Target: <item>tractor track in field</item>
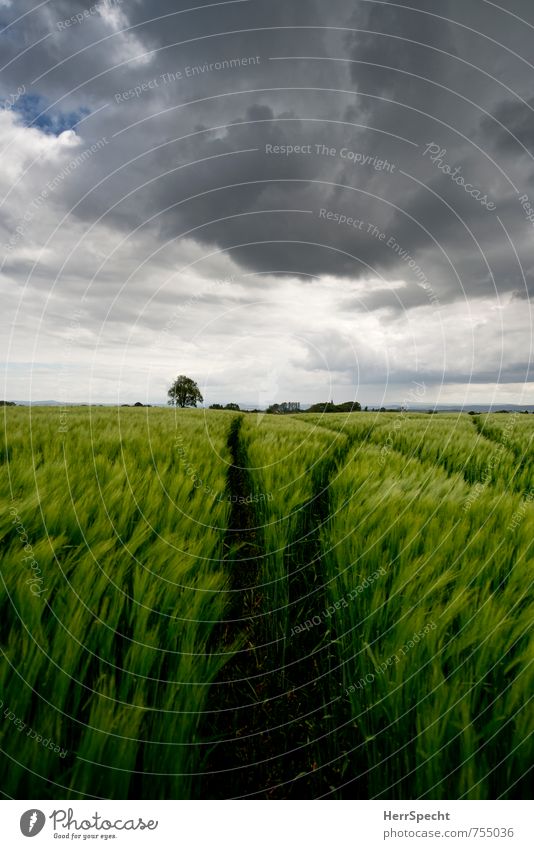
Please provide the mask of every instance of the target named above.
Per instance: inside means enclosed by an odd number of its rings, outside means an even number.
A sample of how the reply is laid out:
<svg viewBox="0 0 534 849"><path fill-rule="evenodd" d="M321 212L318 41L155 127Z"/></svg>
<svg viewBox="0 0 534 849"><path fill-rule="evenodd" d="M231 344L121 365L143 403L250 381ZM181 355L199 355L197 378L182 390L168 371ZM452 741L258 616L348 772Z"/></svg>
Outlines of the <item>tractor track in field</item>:
<svg viewBox="0 0 534 849"><path fill-rule="evenodd" d="M225 624L219 634L219 647L240 641L245 647L226 664L220 680L212 687L208 701L208 718L201 729L201 738L224 741L214 745L206 759L198 796L205 799L247 797L268 799L317 798L341 782L340 739L325 740L323 716L330 700L329 671L340 666L331 635L325 640L324 627L308 631L275 644L269 644L269 623L261 610L270 607L265 587L236 593L228 616L239 621ZM314 616L326 606L325 577L321 559L321 527L329 520L329 481L349 452L355 439L338 433L340 441L312 471L312 495L302 508L294 537L288 544L284 555L287 565L289 606L296 624ZM265 551L254 504L240 504L240 497L253 490L247 468L247 449L241 433L242 417L232 423L228 441L233 463L228 474L228 490L235 498L227 539L226 563L234 590L252 586L259 575ZM319 757L325 762L337 759L332 767L322 767ZM337 671L334 692L340 691Z"/></svg>
<svg viewBox="0 0 534 849"><path fill-rule="evenodd" d="M195 797L206 799L230 798L239 795L242 782L238 771L240 765L246 763L248 748L244 727L243 706L249 704L254 690L249 682L258 672L257 644L262 642L256 635L257 620L251 618L259 613L262 603L261 591L255 589L264 548L259 521L253 504L245 500L247 494L252 492L246 447L241 434L243 416L238 416L231 422L227 443L232 461L227 473L227 491L233 502L224 543L224 563L229 574L232 599L227 611L227 619L214 629L211 643L214 650L222 650L239 642L241 648L224 667L220 677L210 689L206 707L206 716L200 726L200 739L214 741L206 757L203 774Z"/></svg>
<svg viewBox="0 0 534 849"><path fill-rule="evenodd" d="M527 464L530 446L523 451L510 437L506 435L506 427L498 436L492 427L483 422L480 415L470 416L477 433L496 446L499 450L503 449L511 453L517 462L516 471L523 471ZM523 415L520 412L516 415Z"/></svg>
<svg viewBox="0 0 534 849"><path fill-rule="evenodd" d="M465 485L471 489L483 483L491 491L500 491L501 485L498 480L485 480L483 468L479 471L470 475L464 466L458 468L448 464L447 460L442 458L426 458L401 446L388 447L388 454L394 454L417 463L430 475L438 471L449 479L457 476L462 478ZM515 480L515 472L520 471L524 468L526 462L524 456L515 470L510 483L510 488L515 492L523 491L524 487ZM511 447L500 442L483 431L476 431L488 442L509 451L513 454ZM372 440L369 444L378 448L383 447L385 443Z"/></svg>
<svg viewBox="0 0 534 849"><path fill-rule="evenodd" d="M286 747L291 752L272 765L270 798L291 799L317 798L342 783L342 764L339 758L343 745L342 735L335 734L332 739L325 737L325 713L329 712L333 694L339 693L339 657L335 643L335 627L332 620L328 626L330 633L325 633L325 623L294 635L287 644L285 673L287 697L293 703L286 735ZM300 514L300 520L294 539L289 544L286 552L289 580L289 604L294 613L295 625L311 620L328 606L325 588L327 577L322 560L321 530L328 521L331 511L329 484L333 476L350 453L356 438L347 433L332 431L338 441L323 460L314 467L312 474L312 496ZM345 717L338 704L336 715L341 724L349 719L348 709ZM316 592L310 593L311 587L320 587ZM277 781L277 785L272 786L273 779Z"/></svg>
<svg viewBox="0 0 534 849"><path fill-rule="evenodd" d="M523 451L512 439L514 425L512 424L511 434L507 436L508 423L501 433L497 433L492 426L483 421L481 415L469 416L478 435L495 446L496 451L503 451L510 454L516 464L512 474L508 482L510 489L514 492L522 492L525 488L524 483L521 482L520 475L524 472L528 465L528 459L530 446ZM514 415L523 415L521 412L510 415L509 420L513 422ZM490 485L496 487L498 482L492 481Z"/></svg>

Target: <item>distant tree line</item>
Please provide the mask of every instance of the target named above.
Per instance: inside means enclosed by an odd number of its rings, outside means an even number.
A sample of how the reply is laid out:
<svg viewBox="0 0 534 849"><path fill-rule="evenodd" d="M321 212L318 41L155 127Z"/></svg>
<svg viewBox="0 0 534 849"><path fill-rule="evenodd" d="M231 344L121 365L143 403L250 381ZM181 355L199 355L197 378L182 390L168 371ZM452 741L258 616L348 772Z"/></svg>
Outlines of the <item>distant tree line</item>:
<svg viewBox="0 0 534 849"><path fill-rule="evenodd" d="M304 411L301 408L300 402L284 402L280 404L273 404L267 408L267 413L276 414L293 414L301 412L316 413L329 413L356 412L361 411L361 404L356 401L349 401L337 405L332 402L322 402L312 405Z"/></svg>
<svg viewBox="0 0 534 849"><path fill-rule="evenodd" d="M336 405L331 402L326 402L315 404L305 410L302 409L300 402L292 401L271 404L265 412L269 414L278 415L291 415L303 412L322 413L356 412L361 410L361 404L356 401L343 403ZM232 403L224 405L218 403L214 403L208 408L215 410L229 410L240 411L239 405ZM264 411L256 409L254 410L246 410L243 412L259 413Z"/></svg>
<svg viewBox="0 0 534 849"><path fill-rule="evenodd" d="M203 404L203 397L197 384L192 378L180 374L173 382L168 391L168 405L183 407L196 407L198 402ZM351 401L336 405L332 402L325 402L312 405L306 412L331 413L361 411L361 404L356 401ZM270 414L283 415L300 413L302 411L300 402L294 401L288 401L280 403L275 403L269 406L266 412ZM225 405L215 403L210 405L209 409L216 410L241 411L238 403L229 403ZM246 412L263 412L258 410ZM137 402L136 406L144 406Z"/></svg>
<svg viewBox="0 0 534 849"><path fill-rule="evenodd" d="M274 404L270 405L267 409L267 413L274 414L292 414L301 412L300 402L294 402L291 401L287 402L283 402L280 404Z"/></svg>
<svg viewBox="0 0 534 849"><path fill-rule="evenodd" d="M306 412L323 413L355 412L361 411L361 404L356 401L349 401L337 405L332 402L327 402L315 404L310 407Z"/></svg>
<svg viewBox="0 0 534 849"><path fill-rule="evenodd" d="M349 401L334 405L333 401L317 403L302 411L300 402L292 401L285 402L271 404L265 411L269 414L279 415L296 414L301 412L314 413L343 413L358 412L362 410L361 404L357 401ZM196 407L198 402L203 403L203 399L196 381L184 375L179 375L168 390L169 404L180 407ZM241 411L238 403L229 403L225 405L215 403L210 405L209 409L216 410ZM369 408L365 406L364 411L385 413L386 412L398 412L398 408L387 408L383 406L379 408ZM438 409L428 409L427 413L432 414L438 413ZM257 409L243 411L251 413L265 412ZM2 405L13 405L13 402L1 402ZM149 406L137 402L134 406ZM468 415L478 415L472 409ZM508 410L500 410L496 412L504 413ZM528 415L528 409L523 412Z"/></svg>
<svg viewBox="0 0 534 849"><path fill-rule="evenodd" d="M224 405L217 403L213 403L215 404L210 405L209 409L218 410L225 410L240 411L239 405L235 403L229 403L223 406Z"/></svg>

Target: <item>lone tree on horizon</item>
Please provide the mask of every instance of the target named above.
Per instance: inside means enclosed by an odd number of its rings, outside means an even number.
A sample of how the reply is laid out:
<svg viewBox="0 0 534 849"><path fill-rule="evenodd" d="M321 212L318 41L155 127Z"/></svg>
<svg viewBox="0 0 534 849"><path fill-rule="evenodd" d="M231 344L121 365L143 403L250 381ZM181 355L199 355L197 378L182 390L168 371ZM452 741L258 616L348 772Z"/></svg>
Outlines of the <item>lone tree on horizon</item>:
<svg viewBox="0 0 534 849"><path fill-rule="evenodd" d="M183 408L188 407L196 407L198 402L203 403L203 398L197 384L194 380L184 375L179 375L168 390L169 405L176 406Z"/></svg>

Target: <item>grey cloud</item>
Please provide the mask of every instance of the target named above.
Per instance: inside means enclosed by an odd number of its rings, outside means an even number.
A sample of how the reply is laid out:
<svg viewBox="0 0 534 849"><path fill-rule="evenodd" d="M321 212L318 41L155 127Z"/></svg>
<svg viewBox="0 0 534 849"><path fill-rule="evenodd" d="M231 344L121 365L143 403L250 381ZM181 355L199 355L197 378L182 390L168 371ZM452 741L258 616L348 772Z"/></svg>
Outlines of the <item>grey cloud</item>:
<svg viewBox="0 0 534 849"><path fill-rule="evenodd" d="M428 17L425 12L437 10L423 0L404 2L393 4L363 5L354 12L350 22L359 32L352 33L348 38L349 49L356 64L352 65L351 74L359 89L381 93L403 100L415 95L418 104L429 101L432 95L420 78L426 77L432 80L449 77L451 66L450 56L456 55L456 50L452 28L446 21ZM439 5L439 12L446 18L452 4L446 0Z"/></svg>
<svg viewBox="0 0 534 849"><path fill-rule="evenodd" d="M530 97L526 104L518 100L506 100L501 102L494 111L495 116L505 128L497 126L489 118L484 118L481 122L481 129L484 134L491 134L493 147L501 153L513 155L525 155L524 148L534 154L534 97Z"/></svg>
<svg viewBox="0 0 534 849"><path fill-rule="evenodd" d="M73 189L95 185L99 175L121 169L80 205L74 214L88 221L114 207L105 220L126 230L191 195L207 192L204 198L185 203L156 218L156 229L168 238L196 227L193 237L202 244L227 249L244 242L257 244L232 250L232 254L245 268L358 276L368 273L367 266L402 270L395 258L365 234L330 227L315 216L322 207L361 218L399 236L404 249L413 253L433 246L421 227L383 201L329 184L340 183L382 197L429 223L446 247L463 241L456 222L439 201L400 178L399 167L428 178L419 152L385 134L395 133L419 140L432 138L433 119L403 109L383 102L345 96L268 91L218 99L167 112L142 123L113 140L103 156L82 171ZM127 104L112 101L115 93L191 61L200 61L199 43L208 60L221 57L221 39L212 37L181 47L177 63L169 44L238 29L258 30L244 36L223 36L225 53L261 50L265 66L243 70L236 82L270 88L265 83L287 82L287 70L292 70L291 84L306 84L310 66L267 62L269 54L322 52L323 34L315 29L293 30L297 24L334 23L316 3L231 4L179 15L189 4L160 3L123 5L130 25L144 47L153 51L149 65L133 68L128 64L82 90L81 98L107 97L108 108L87 123L83 131L97 136L99 126L111 135L113 126L123 127L153 111L194 96L219 90L221 75L196 78L186 93L184 85L164 86ZM417 76L379 71L368 63L349 66L355 88L390 94L400 100L433 110L437 92L417 79L418 70L436 80L458 79L457 66L444 54L412 43L418 40L455 55L454 29L411 9L367 4L355 15L347 2L333 5L334 21L396 36L354 34L347 38L348 54L369 63L388 64ZM340 149L343 145L396 162L397 175L382 175L323 157L267 157L260 151L267 144L325 144ZM113 65L115 37L42 78L44 86L55 90L55 75L75 83ZM106 24L96 15L89 23L71 28L62 46L67 55L98 33L110 35ZM206 126L240 121L249 123L216 136L208 133L162 148L160 143ZM477 206L458 194L445 178L430 177L430 183L473 218L478 214ZM313 62L314 81L328 83L340 66ZM343 120L374 125L386 133L360 131L340 124L320 123L321 117ZM461 163L467 160L457 137L440 127L441 142L456 145ZM304 216L284 213L263 214L264 209L310 208L315 215ZM54 5L57 16L83 9L83 3ZM225 155L250 146L261 148L257 154ZM44 45L50 54L60 49L56 36ZM451 103L441 94L440 109L451 112ZM304 115L317 119L312 123L286 120ZM195 167L187 162L216 157ZM249 182L247 186L223 189L225 185ZM123 163L141 154L141 158L126 168ZM470 156L470 171L481 171ZM142 189L136 188L154 176L154 182ZM319 249L302 243L327 244ZM100 50L109 53L102 64ZM227 217L215 225L206 222Z"/></svg>

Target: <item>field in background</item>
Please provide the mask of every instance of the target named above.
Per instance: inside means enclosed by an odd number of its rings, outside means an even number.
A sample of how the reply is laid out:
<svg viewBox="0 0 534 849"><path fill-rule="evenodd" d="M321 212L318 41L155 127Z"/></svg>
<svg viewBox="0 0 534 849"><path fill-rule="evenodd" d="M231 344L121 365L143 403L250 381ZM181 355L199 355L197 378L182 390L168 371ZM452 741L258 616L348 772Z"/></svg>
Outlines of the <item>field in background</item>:
<svg viewBox="0 0 534 849"><path fill-rule="evenodd" d="M5 439L0 449L1 475L0 718L4 793L16 798L319 798L529 798L532 757L532 567L534 563L534 417L520 414L471 416L451 414L371 413L281 416L156 409L5 409Z"/></svg>

